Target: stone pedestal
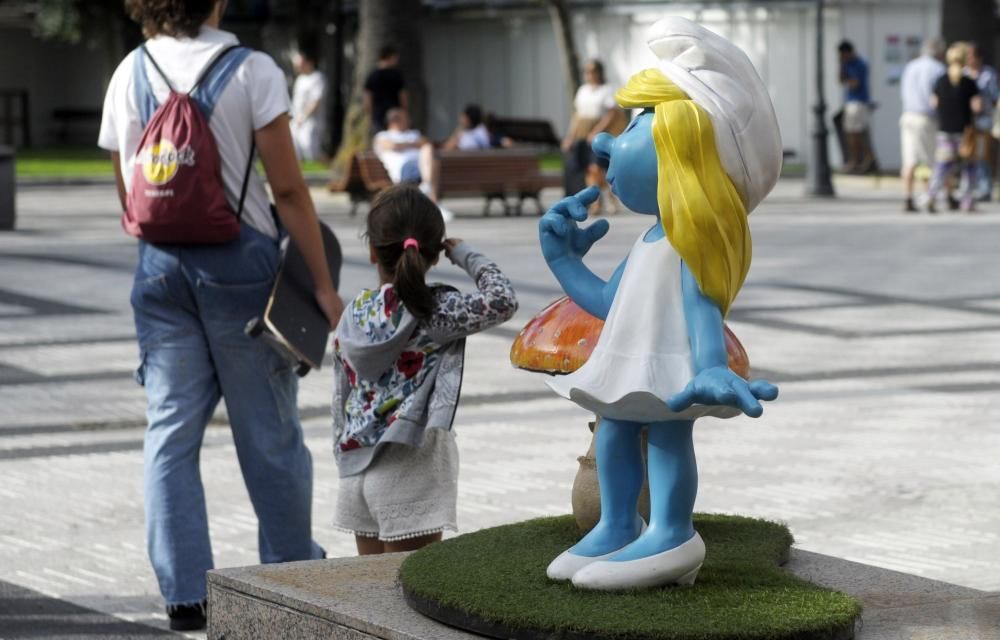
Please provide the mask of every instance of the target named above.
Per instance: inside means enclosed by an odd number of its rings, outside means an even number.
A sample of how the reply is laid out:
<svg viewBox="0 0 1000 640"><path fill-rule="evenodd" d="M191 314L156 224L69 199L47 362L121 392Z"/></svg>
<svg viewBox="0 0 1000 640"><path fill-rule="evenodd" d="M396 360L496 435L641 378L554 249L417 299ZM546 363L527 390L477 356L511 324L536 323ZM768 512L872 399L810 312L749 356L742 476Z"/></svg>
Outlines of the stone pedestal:
<svg viewBox="0 0 1000 640"><path fill-rule="evenodd" d="M409 609L397 584L398 568L406 554L389 555L347 558L218 570L208 573L210 609L208 640L230 640L276 638L292 640L473 640L478 637L437 623ZM855 595L864 602L864 614L855 638L859 640L1000 640L1000 593L984 592L793 549L786 569L811 581Z"/></svg>

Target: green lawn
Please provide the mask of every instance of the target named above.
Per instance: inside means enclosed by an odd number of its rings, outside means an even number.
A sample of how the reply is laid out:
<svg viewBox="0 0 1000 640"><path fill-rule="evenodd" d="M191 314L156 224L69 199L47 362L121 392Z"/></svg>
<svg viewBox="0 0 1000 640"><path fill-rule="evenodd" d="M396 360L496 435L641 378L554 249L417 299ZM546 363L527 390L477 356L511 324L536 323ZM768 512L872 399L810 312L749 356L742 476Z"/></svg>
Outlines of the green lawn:
<svg viewBox="0 0 1000 640"><path fill-rule="evenodd" d="M43 149L21 150L17 152L15 169L17 177L41 179L106 178L112 178L114 174L108 152L95 148L51 148ZM324 175L328 173L328 167L322 162L304 162L301 167L306 175Z"/></svg>
<svg viewBox="0 0 1000 640"><path fill-rule="evenodd" d="M17 177L42 178L80 178L113 177L113 170L108 153L99 149L77 148L55 148L51 149L23 150L17 151L15 168Z"/></svg>
<svg viewBox="0 0 1000 640"><path fill-rule="evenodd" d="M407 598L420 609L481 630L497 624L507 638L597 638L619 640L828 640L846 637L862 608L855 598L804 581L777 567L793 540L785 526L743 517L695 514L695 524L707 545L707 558L693 588L665 588L617 593L585 591L545 578L546 563L582 536L572 517L544 518L465 534L425 548L406 558L399 575Z"/></svg>
<svg viewBox="0 0 1000 640"><path fill-rule="evenodd" d="M562 172L563 168L563 159L560 153L548 153L540 156L540 165L542 170L548 172Z"/></svg>

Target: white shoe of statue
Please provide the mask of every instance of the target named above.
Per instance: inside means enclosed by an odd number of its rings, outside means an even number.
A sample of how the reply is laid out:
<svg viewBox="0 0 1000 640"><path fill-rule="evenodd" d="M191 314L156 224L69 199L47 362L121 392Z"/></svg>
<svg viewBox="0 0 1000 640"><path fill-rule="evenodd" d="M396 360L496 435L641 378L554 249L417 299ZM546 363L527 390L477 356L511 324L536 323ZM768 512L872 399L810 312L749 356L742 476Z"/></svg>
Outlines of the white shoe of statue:
<svg viewBox="0 0 1000 640"><path fill-rule="evenodd" d="M619 552L622 549L617 549L609 553L594 557L582 556L574 554L569 550L565 551L555 558L547 567L546 574L551 580L571 580L576 573L586 566L610 557ZM640 534L645 531L647 526L645 521L640 518L641 523L640 530Z"/></svg>
<svg viewBox="0 0 1000 640"><path fill-rule="evenodd" d="M693 584L705 558L705 545L697 531L691 539L677 547L648 557L626 561L600 560L586 565L573 575L572 580L573 585L582 589L599 590L618 590L664 586L673 584L680 585L689 585Z"/></svg>

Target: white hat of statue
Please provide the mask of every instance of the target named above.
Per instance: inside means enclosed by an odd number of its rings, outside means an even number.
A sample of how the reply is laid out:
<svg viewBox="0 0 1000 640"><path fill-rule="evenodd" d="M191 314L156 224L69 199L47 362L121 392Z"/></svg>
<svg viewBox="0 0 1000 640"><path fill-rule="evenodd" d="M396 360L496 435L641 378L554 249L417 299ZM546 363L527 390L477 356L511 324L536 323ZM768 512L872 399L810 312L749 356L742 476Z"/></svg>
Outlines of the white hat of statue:
<svg viewBox="0 0 1000 640"><path fill-rule="evenodd" d="M715 33L685 18L673 16L657 21L647 32L647 43L658 59L660 71L709 114L713 125L718 151L724 168L739 192L749 214L776 185L782 165L783 155L780 133L772 103L766 88L746 54L737 46Z"/></svg>

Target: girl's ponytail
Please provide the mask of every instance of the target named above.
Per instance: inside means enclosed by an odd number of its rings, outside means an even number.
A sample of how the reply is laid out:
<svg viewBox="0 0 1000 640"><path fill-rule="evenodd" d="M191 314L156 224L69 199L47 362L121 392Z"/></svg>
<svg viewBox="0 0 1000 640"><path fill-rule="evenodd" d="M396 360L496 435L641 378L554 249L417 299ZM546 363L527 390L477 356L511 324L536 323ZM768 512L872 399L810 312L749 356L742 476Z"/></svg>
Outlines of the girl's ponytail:
<svg viewBox="0 0 1000 640"><path fill-rule="evenodd" d="M405 246L395 267L393 282L395 291L407 309L417 318L424 319L431 315L433 308L433 296L430 287L426 284L425 273L433 262L433 257L427 261L420 246L412 237L403 241L410 244Z"/></svg>
<svg viewBox="0 0 1000 640"><path fill-rule="evenodd" d="M407 310L419 319L426 319L433 311L433 293L425 280L426 271L434 264L443 248L445 228L440 209L414 186L403 184L384 189L374 200L368 215L366 235L373 250L384 281L389 281Z"/></svg>

